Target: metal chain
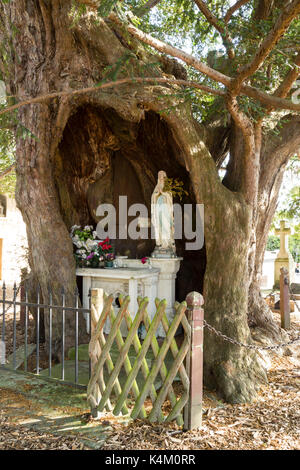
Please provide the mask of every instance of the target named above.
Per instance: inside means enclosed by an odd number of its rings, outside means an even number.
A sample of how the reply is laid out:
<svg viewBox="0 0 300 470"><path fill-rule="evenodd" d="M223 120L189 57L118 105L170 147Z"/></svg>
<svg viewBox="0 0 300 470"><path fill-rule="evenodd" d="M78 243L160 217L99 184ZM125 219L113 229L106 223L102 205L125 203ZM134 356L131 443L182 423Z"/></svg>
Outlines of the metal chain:
<svg viewBox="0 0 300 470"><path fill-rule="evenodd" d="M293 344L299 341L300 341L300 336L297 338L288 342L273 346L269 346L263 347L252 344L246 344L238 341L225 335L209 324L204 320L203 321L204 327L207 327L206 328L217 336L222 338L223 340L244 348L260 351L261 350L276 350Z"/></svg>

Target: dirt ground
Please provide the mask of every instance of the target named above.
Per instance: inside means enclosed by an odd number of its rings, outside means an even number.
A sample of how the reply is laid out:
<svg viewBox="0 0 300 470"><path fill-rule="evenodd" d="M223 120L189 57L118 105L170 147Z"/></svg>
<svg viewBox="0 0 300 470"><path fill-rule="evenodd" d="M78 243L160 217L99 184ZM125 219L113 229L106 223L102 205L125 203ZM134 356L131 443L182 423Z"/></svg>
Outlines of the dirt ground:
<svg viewBox="0 0 300 470"><path fill-rule="evenodd" d="M300 450L300 342L279 353L271 353L269 357L268 377L269 383L262 388L255 403L240 405L230 405L223 402L212 392L204 390L203 409L203 425L200 429L184 433L175 423L167 424L151 424L145 421L137 420L126 425L120 423L114 416L107 413L103 414L102 419L111 429L108 436L102 446L102 450L251 450ZM88 448L79 437L64 434L63 437L29 429L9 417L13 392L13 403L16 408L29 409L33 406L32 399L16 392L0 389L0 450L15 449L71 449L75 450ZM300 318L293 316L290 338L298 337L300 333ZM7 324L7 333L11 335L11 318ZM20 330L20 340L22 340L22 331Z"/></svg>
<svg viewBox="0 0 300 470"><path fill-rule="evenodd" d="M101 417L103 423L110 426L111 430L106 440L102 446L102 450L214 450L300 450L300 366L290 357L274 357L268 374L269 384L263 387L256 402L243 405L229 405L219 400L213 393L205 391L203 403L203 425L201 429L188 432L184 432L175 424L151 424L145 421L138 420L127 425L122 424L113 416L107 413ZM50 435L52 433L38 432L16 422L8 417L13 400L14 407L25 410L34 406L32 400L18 393L0 389L0 450L15 449L46 449L69 450L89 449L79 437Z"/></svg>
<svg viewBox="0 0 300 470"><path fill-rule="evenodd" d="M205 391L203 402L203 425L201 429L188 432L184 432L175 424L151 424L145 421L139 420L126 425L119 423L115 416L105 413L101 418L103 423L111 427L111 431L102 446L102 450L147 450L151 449L160 450L228 450L300 450L300 365L291 357L279 357L273 356L272 366L268 373L269 384L263 387L256 402L243 405L229 405L219 400L213 393ZM8 416L11 405L12 392L0 389L0 450L13 449L40 449L75 450L90 448L77 437L68 436L58 437L47 433L30 430L25 426L12 421ZM24 410L33 406L32 401L21 394L14 393L13 398L14 406Z"/></svg>
<svg viewBox="0 0 300 470"><path fill-rule="evenodd" d="M60 435L53 435L31 430L20 425L10 422L7 416L5 416L5 408L0 410L0 451L3 450L85 450L86 448L82 442L76 437L63 437ZM4 391L1 388L0 392L2 396Z"/></svg>
<svg viewBox="0 0 300 470"><path fill-rule="evenodd" d="M150 424L142 421L133 422L126 428L113 424L114 431L104 445L103 449L118 450L125 449L129 450L140 449L181 450L229 450L300 450L300 367L295 367L289 359L283 358L279 360L274 360L274 364L269 373L269 385L263 388L256 402L243 405L229 405L217 400L211 393L205 391L203 403L203 425L201 429L183 433L175 424L165 425Z"/></svg>

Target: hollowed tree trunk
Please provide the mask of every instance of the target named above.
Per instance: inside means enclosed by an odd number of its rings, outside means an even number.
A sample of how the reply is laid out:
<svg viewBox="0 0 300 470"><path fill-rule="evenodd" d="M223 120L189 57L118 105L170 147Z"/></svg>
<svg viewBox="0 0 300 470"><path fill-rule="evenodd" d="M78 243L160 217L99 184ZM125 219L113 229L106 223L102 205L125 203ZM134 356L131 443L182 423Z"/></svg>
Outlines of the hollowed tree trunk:
<svg viewBox="0 0 300 470"><path fill-rule="evenodd" d="M73 300L73 294L76 284L75 265L69 231L71 224L93 221L94 191L98 181L99 203L111 195L101 188L101 181L111 181L106 175L116 154L130 161L140 181L140 192L146 201L154 187L158 169L166 169L169 176L182 176L190 186L191 200L205 205L206 271L204 281L205 319L228 336L245 343L251 339L247 321L247 311L249 280L248 274L248 255L253 214L239 193L231 191L221 184L214 162L195 124L188 105L179 104L174 97L170 98L178 88L168 86L133 84L119 87L22 107L18 115L20 122L35 136L22 139L17 136L17 183L16 198L27 227L31 268L40 283L44 298L48 297L48 287L52 288L56 302L60 302L59 291L64 284L70 304ZM72 29L69 15L71 0L36 1L32 0L12 0L0 7L6 14L8 35L12 22L18 31L13 40L14 53L7 82L9 86L8 92L22 98L31 97L54 90L70 90L95 85L101 80L104 68L112 65L128 51L127 47L136 52L134 40L129 47L120 32L116 32L102 20L94 21L91 17L83 18ZM255 398L255 387L266 377L253 352L224 341L205 331L205 382L216 389L230 402L243 402ZM79 110L98 110L99 114L86 128L85 153L74 151L71 159L64 138L75 130L71 123ZM194 278L193 290L200 290L203 283L198 274L204 271L204 255L198 252L185 263L186 277L190 274L189 265L193 267ZM59 315L55 315L53 331L55 354L60 355L61 324ZM164 137L156 148L155 138L147 139L148 131L155 133ZM154 60L139 46L139 57L143 56L143 63ZM73 345L71 317L67 333L68 344ZM133 69L140 73L139 58L131 61ZM84 322L81 317L80 331L84 342ZM175 111L165 112L172 105L178 105ZM46 340L49 341L47 317L46 315ZM160 153L155 157L154 146ZM87 114L83 124L90 120ZM75 133L74 142L79 141Z"/></svg>

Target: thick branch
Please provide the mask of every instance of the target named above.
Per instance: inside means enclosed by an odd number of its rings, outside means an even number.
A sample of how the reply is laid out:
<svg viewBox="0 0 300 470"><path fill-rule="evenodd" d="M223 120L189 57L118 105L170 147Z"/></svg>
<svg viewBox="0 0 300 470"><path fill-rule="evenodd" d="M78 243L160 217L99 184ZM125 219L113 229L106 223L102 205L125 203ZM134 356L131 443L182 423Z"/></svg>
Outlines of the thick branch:
<svg viewBox="0 0 300 470"><path fill-rule="evenodd" d="M298 152L300 148L300 116L291 114L283 117L279 122L276 129L279 132L275 134L273 130L264 136L264 144L262 150L262 168L263 170L262 175L265 173L270 173L271 167L276 173L276 168L283 164L290 156Z"/></svg>
<svg viewBox="0 0 300 470"><path fill-rule="evenodd" d="M255 21L266 20L269 16L272 10L274 4L274 0L259 0L257 4L253 14L253 18Z"/></svg>
<svg viewBox="0 0 300 470"><path fill-rule="evenodd" d="M226 24L228 23L232 16L240 7L249 2L249 0L238 0L233 6L229 8L226 14L225 13L224 21Z"/></svg>
<svg viewBox="0 0 300 470"><path fill-rule="evenodd" d="M299 0L295 0L287 6L282 12L276 22L274 26L264 40L258 50L251 62L242 68L234 82L232 86L233 93L238 92L244 80L255 73L257 69L261 66L266 58L270 53L280 38L285 32L288 28L293 19L299 15L300 11L300 4Z"/></svg>
<svg viewBox="0 0 300 470"><path fill-rule="evenodd" d="M257 197L258 185L258 177L259 173L258 168L258 152L256 146L256 141L255 137L258 137L258 128L254 128L250 120L239 108L236 97L229 93L227 94L227 107L235 123L242 133L243 134L244 146L243 158L244 162L244 171L242 185L242 192L244 195L246 202L252 206L255 202Z"/></svg>
<svg viewBox="0 0 300 470"><path fill-rule="evenodd" d="M227 51L229 59L233 59L235 56L234 50L233 46L232 39L228 33L221 25L218 19L208 8L205 3L201 0L194 0L196 4L199 9L203 14L211 25L213 25L216 30L221 34L223 41L223 43Z"/></svg>
<svg viewBox="0 0 300 470"><path fill-rule="evenodd" d="M297 78L298 78L300 70L299 65L300 67L300 50L294 61L295 65L288 73L280 85L276 90L273 95L273 96L281 98L285 98L288 94ZM273 107L269 106L266 109L266 114L270 114L274 109Z"/></svg>
<svg viewBox="0 0 300 470"><path fill-rule="evenodd" d="M140 78L142 77L131 77L117 80L113 82L108 82L100 85L74 90L55 92L37 96L33 98L29 98L14 105L0 110L0 116L9 112L11 112L23 106L33 104L44 102L53 99L61 97L69 97L77 95L95 92L104 89L131 83L152 83L154 86L156 83L173 84L195 88L205 92L220 96L225 96L225 92L221 90L216 90L204 85L191 81L157 77L150 78L148 77Z"/></svg>
<svg viewBox="0 0 300 470"><path fill-rule="evenodd" d="M154 8L161 0L148 0L148 2L136 10L135 13L136 16L141 17L143 16L150 11L150 9Z"/></svg>
<svg viewBox="0 0 300 470"><path fill-rule="evenodd" d="M298 77L300 73L300 51L299 51L294 61L295 65L288 73L285 78L281 84L277 89L274 94L276 96L281 98L285 98L291 89L294 83Z"/></svg>
<svg viewBox="0 0 300 470"><path fill-rule="evenodd" d="M151 46L162 53L167 54L182 60L188 65L191 66L213 80L221 83L228 88L230 88L233 82L232 78L208 66L197 59L193 56L177 48L155 38L150 35L139 30L131 24L124 25L118 17L114 13L110 13L109 19L120 26L126 27L127 31L139 40ZM241 93L259 101L266 106L272 106L277 109L286 109L300 111L300 105L288 100L282 99L268 94L254 87L247 85L241 85Z"/></svg>

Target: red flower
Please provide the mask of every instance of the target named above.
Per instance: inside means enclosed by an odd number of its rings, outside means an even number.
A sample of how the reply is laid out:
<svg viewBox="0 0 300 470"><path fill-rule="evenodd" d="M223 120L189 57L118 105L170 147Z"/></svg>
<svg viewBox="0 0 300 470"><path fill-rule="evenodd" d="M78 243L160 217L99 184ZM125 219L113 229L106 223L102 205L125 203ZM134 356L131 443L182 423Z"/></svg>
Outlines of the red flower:
<svg viewBox="0 0 300 470"><path fill-rule="evenodd" d="M146 264L146 263L148 259L147 257L143 257L141 260L142 264Z"/></svg>

